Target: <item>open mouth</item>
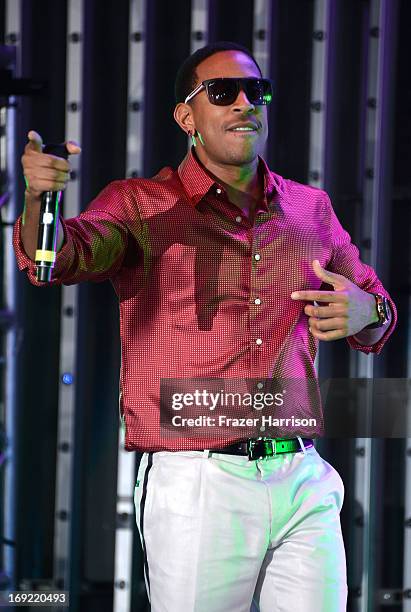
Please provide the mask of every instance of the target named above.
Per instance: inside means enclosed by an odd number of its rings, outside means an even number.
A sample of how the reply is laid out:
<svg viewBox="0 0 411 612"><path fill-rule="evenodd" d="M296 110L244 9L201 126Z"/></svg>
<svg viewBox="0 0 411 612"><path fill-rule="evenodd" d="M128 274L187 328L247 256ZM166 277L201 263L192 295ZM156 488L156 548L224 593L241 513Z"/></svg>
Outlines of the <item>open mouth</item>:
<svg viewBox="0 0 411 612"><path fill-rule="evenodd" d="M243 121L241 122L232 123L231 126L226 129L226 131L237 135L257 135L259 127L255 121L249 121L245 122Z"/></svg>
<svg viewBox="0 0 411 612"><path fill-rule="evenodd" d="M254 135L258 133L258 129L257 128L245 127L237 127L235 128L231 128L227 130L228 132L236 134L245 135Z"/></svg>

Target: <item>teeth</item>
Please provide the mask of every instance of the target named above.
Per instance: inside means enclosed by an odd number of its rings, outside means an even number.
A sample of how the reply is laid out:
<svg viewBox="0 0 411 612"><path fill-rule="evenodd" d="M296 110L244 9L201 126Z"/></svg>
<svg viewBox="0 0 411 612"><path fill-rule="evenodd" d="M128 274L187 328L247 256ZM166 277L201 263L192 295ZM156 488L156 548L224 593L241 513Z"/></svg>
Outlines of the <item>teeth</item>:
<svg viewBox="0 0 411 612"><path fill-rule="evenodd" d="M235 127L237 128L232 128L232 131L254 131L254 128L248 127Z"/></svg>

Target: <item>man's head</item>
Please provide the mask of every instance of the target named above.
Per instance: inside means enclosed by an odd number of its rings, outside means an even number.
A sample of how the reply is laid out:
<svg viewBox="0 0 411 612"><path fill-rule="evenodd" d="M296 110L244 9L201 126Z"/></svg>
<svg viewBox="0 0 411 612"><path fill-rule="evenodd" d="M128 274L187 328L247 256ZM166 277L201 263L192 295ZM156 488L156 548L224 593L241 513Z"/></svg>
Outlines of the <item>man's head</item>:
<svg viewBox="0 0 411 612"><path fill-rule="evenodd" d="M211 103L204 88L186 103L184 101L191 92L205 80L216 78L251 77L258 78L262 76L259 66L249 51L240 45L228 42L220 42L203 47L187 58L178 71L175 85L176 105L174 116L180 127L188 134L201 134L201 140L196 149L198 157L205 163L209 160L217 164L226 164L239 166L251 163L261 151L267 138L267 110L265 105L252 104L242 87L233 103L225 106L219 106ZM235 131L235 126L248 126L253 127L253 131Z"/></svg>

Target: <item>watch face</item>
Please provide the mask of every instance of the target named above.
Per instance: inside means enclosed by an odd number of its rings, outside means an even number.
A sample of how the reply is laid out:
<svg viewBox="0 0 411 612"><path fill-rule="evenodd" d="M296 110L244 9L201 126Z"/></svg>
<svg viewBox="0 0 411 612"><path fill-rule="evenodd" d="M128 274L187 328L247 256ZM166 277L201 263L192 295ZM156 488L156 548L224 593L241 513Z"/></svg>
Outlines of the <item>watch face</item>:
<svg viewBox="0 0 411 612"><path fill-rule="evenodd" d="M386 297L381 295L382 294L377 294L376 297L377 307L377 311L379 318L379 322L374 325L381 326L385 325L388 321L389 317L388 305L388 301Z"/></svg>
<svg viewBox="0 0 411 612"><path fill-rule="evenodd" d="M384 296L382 296L382 301L381 305L383 313L384 318L383 325L387 323L389 318L389 310L388 299Z"/></svg>
<svg viewBox="0 0 411 612"><path fill-rule="evenodd" d="M372 329L381 327L387 324L389 320L389 315L390 313L388 299L384 296L380 294L374 294L376 301L376 308L379 319L378 322L372 324L366 327L369 329Z"/></svg>

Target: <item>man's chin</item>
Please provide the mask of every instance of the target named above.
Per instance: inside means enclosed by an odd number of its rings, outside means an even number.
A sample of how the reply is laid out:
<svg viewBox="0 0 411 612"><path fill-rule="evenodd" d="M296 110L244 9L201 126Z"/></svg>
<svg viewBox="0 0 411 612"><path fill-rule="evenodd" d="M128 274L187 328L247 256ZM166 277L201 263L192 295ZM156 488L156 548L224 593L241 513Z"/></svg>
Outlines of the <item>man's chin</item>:
<svg viewBox="0 0 411 612"><path fill-rule="evenodd" d="M226 163L233 165L240 165L238 166L249 164L255 161L258 156L258 152L254 149L250 150L244 151L226 150L224 155Z"/></svg>

